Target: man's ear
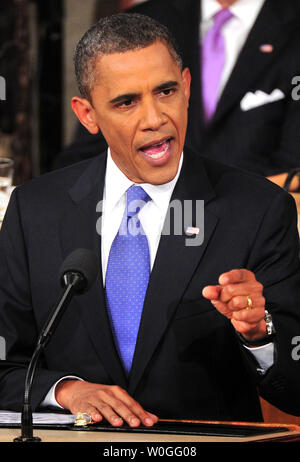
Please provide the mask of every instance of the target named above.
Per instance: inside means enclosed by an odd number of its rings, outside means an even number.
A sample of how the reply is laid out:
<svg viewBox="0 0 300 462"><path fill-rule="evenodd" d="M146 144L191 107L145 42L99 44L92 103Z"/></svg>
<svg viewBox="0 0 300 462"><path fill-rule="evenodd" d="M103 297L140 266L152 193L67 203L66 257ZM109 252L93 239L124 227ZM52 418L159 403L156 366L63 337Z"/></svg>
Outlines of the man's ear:
<svg viewBox="0 0 300 462"><path fill-rule="evenodd" d="M94 110L91 104L87 99L76 96L72 98L71 102L71 106L74 112L84 127L92 134L97 134L99 130L99 126L97 124L95 120Z"/></svg>
<svg viewBox="0 0 300 462"><path fill-rule="evenodd" d="M182 77L184 89L185 96L188 104L189 103L190 95L191 76L189 68L186 67L182 72Z"/></svg>

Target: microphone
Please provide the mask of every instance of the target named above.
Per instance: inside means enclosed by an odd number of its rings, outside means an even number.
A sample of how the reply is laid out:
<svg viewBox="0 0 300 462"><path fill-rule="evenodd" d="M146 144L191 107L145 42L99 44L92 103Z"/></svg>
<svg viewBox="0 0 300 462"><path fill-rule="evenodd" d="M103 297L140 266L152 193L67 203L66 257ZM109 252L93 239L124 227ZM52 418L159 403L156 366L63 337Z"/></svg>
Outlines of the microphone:
<svg viewBox="0 0 300 462"><path fill-rule="evenodd" d="M31 404L31 394L33 381L40 354L43 349L50 339L74 294L80 295L88 291L96 279L99 271L98 260L94 254L90 250L79 248L70 253L64 261L60 270L60 282L64 290L62 295L50 315L39 335L35 349L28 367L25 382L25 387L22 412L21 417L21 436L14 439L14 442L38 442L42 439L33 436L33 428Z"/></svg>

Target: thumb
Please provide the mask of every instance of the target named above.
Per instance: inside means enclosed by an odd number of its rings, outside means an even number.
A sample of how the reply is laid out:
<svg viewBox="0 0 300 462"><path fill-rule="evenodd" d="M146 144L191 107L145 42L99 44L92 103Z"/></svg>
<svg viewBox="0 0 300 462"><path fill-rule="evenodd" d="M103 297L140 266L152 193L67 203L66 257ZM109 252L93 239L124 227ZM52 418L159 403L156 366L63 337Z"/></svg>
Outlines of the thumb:
<svg viewBox="0 0 300 462"><path fill-rule="evenodd" d="M221 287L219 286L206 286L202 291L202 295L206 298L212 301L213 300L218 300L221 292Z"/></svg>

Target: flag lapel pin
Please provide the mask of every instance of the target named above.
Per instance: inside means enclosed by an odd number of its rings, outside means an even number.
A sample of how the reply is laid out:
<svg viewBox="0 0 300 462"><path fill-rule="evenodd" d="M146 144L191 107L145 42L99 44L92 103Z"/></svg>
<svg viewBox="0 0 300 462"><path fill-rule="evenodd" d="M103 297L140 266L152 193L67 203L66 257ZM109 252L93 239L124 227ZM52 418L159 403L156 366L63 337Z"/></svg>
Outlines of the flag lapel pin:
<svg viewBox="0 0 300 462"><path fill-rule="evenodd" d="M200 231L198 227L187 227L185 232L186 232L187 235L198 235Z"/></svg>
<svg viewBox="0 0 300 462"><path fill-rule="evenodd" d="M260 47L260 51L263 53L272 53L274 49L273 45L271 44L262 44Z"/></svg>

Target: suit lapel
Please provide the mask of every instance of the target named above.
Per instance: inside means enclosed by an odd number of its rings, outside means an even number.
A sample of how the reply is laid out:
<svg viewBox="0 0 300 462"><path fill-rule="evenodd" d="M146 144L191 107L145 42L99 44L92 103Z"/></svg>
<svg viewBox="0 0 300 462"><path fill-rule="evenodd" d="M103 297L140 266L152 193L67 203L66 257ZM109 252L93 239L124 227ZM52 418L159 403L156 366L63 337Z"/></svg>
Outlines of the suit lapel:
<svg viewBox="0 0 300 462"><path fill-rule="evenodd" d="M129 392L133 394L146 368L169 324L181 298L194 272L200 261L217 223L217 218L206 210L204 219L205 227L205 236L202 245L195 247L186 245L187 236L183 233L179 235L162 235L150 279L145 301L129 383ZM194 159L191 153L186 152L181 174L173 193L172 200L178 200L182 203L186 200L197 200L204 199L206 205L214 197L214 193L211 187L201 159ZM196 224L190 222L191 226Z"/></svg>
<svg viewBox="0 0 300 462"><path fill-rule="evenodd" d="M87 248L93 251L96 256L99 256L99 264L100 270L96 281L87 293L79 296L73 301L80 306L83 321L101 361L113 383L126 387L126 379L116 350L111 332L110 323L107 315L101 267L101 236L96 230L96 225L100 215L96 210L97 204L102 200L103 196L104 181L106 165L106 156L102 155L94 159L69 191L70 199L70 203L66 211L61 228L61 242L63 259L73 250L77 248Z"/></svg>
<svg viewBox="0 0 300 462"><path fill-rule="evenodd" d="M197 247L186 245L187 234L177 235L171 234L162 236L160 242L154 266L152 271L146 296L129 383L129 392L133 394L158 344L161 339L196 268L199 263L217 223L217 217L206 210L204 219L205 227L204 243ZM96 231L96 224L98 217L96 211L97 204L103 198L103 192L106 161L106 156L101 156L91 162L86 170L76 182L69 192L70 202L61 225L61 245L63 259L75 248L89 248L99 257L99 266L101 267L101 237ZM98 277L96 281L87 293L77 297L74 301L82 311L82 318L96 351L112 382L127 389L128 383L115 346L107 313L103 285L101 268ZM172 200L179 200L182 204L184 200L193 201L203 199L206 204L213 199L214 194L201 159L186 151L180 177L174 190ZM189 226L196 225L193 217Z"/></svg>
<svg viewBox="0 0 300 462"><path fill-rule="evenodd" d="M293 19L291 12L286 4L282 7L274 0L272 2L266 1L251 31L222 94L215 113L211 121L211 126L225 116L232 106L239 102L248 91L255 90L256 81L260 78L263 73L267 71L273 61L279 58L281 51L285 45L290 35L290 30L288 34L285 28L291 27L291 22ZM259 47L264 44L273 44L273 52L269 53L263 53Z"/></svg>

